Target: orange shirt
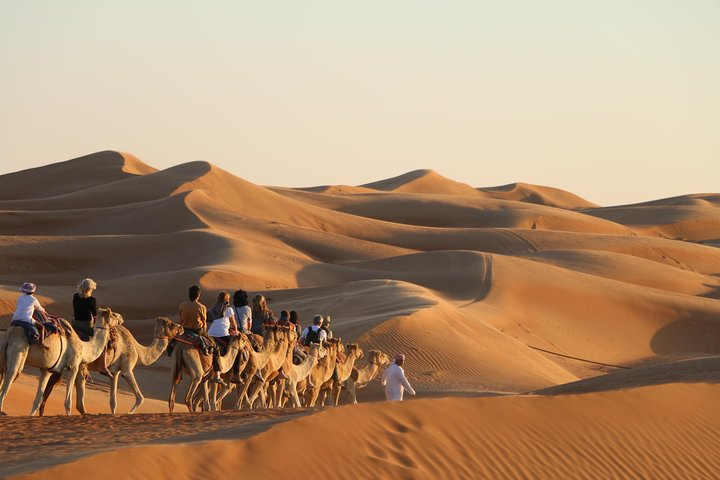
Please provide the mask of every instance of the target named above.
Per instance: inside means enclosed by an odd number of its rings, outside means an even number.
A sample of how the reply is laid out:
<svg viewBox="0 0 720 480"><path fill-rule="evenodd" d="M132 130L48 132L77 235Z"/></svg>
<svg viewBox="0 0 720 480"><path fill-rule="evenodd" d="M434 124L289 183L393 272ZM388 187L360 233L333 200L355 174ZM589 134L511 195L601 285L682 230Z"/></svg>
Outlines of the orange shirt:
<svg viewBox="0 0 720 480"><path fill-rule="evenodd" d="M187 301L180 304L179 308L180 324L185 327L195 329L204 329L206 325L207 314L206 311L206 307L202 304L196 301Z"/></svg>

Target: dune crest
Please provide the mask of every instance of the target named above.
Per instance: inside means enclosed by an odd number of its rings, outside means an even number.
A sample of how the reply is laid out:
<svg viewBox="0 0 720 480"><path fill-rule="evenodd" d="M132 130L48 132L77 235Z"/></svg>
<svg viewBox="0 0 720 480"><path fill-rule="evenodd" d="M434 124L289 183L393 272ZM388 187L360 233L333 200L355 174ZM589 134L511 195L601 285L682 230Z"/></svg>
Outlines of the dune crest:
<svg viewBox="0 0 720 480"><path fill-rule="evenodd" d="M186 300L189 285L201 285L203 302L210 307L221 290L264 294L272 311L296 310L304 328L316 313L332 316L334 336L389 354L406 353L408 376L423 400L397 405L378 403L323 411L279 425L241 442L131 450L143 474L163 476L157 465L193 461L209 465L208 447L217 454L209 471L220 476L243 464L249 475L301 475L282 462L254 464L258 452L294 451L296 438L327 442L336 456L319 470L319 476L439 478L452 471L458 476L565 478L588 476L674 477L689 467L701 475L717 467L702 425L720 422L708 398L717 394L714 356L720 354L720 194L697 194L605 209L563 190L521 183L477 189L424 169L360 186L268 187L254 184L208 162L195 161L157 171L130 154L108 151L0 177L0 327L7 328L23 281L37 282L39 299L51 313L71 318L74 286L88 275L98 281L97 302L122 314L128 327L142 345L152 342L155 316L177 318L177 305ZM165 417L170 361L165 355L154 366L135 370L147 400L147 421L172 426L174 417ZM122 466L129 452L116 451L38 474L86 476L99 465ZM5 402L13 416L28 411L34 378L26 372ZM108 413L106 380L102 379L87 392L91 413ZM361 404L385 398L377 379L358 394ZM147 432L132 419L122 420L130 432ZM214 426L201 438L211 440L226 436ZM51 400L48 413L62 412L60 398ZM502 394L512 398L435 398ZM178 478L192 478L200 472L189 467ZM262 428L268 428L281 414L265 412L272 417ZM668 397L678 398L688 410L680 409ZM35 186L39 178L48 185L40 191ZM240 427L232 435L251 436ZM87 416L89 431L98 426ZM530 390L544 395L518 396ZM672 420L660 427L657 417Z"/></svg>

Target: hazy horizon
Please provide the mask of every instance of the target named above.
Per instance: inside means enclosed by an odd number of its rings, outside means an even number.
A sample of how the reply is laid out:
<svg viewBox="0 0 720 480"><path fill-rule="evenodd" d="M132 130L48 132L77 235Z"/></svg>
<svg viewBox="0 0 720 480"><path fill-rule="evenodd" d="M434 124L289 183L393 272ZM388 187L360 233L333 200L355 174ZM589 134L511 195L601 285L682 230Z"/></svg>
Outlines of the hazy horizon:
<svg viewBox="0 0 720 480"><path fill-rule="evenodd" d="M111 149L130 153L159 169L202 159L257 184L301 187L328 184L358 185L428 168L450 178L479 188L521 182L561 188L601 205L632 203L685 194L717 192L720 179L716 162L720 155L720 28L720 4L711 1L549 2L513 1L499 5L492 2L371 1L353 5L327 1L295 2L126 2L118 4L10 0L0 3L0 56L6 68L0 80L4 94L0 99L0 175Z"/></svg>

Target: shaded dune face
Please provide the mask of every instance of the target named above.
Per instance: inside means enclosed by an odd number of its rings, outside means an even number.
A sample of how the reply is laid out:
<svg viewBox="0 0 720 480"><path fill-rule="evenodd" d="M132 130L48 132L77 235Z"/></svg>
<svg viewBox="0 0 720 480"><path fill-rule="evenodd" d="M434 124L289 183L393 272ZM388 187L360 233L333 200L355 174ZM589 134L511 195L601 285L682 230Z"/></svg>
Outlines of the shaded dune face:
<svg viewBox="0 0 720 480"><path fill-rule="evenodd" d="M219 290L264 292L274 310L297 309L305 326L316 312L333 315L335 333L346 341L359 341L364 348L407 353L409 378L420 392L524 392L566 383L612 371L608 364L636 365L684 356L716 354L720 348L720 250L711 245L720 237L718 194L696 194L628 206L604 208L560 189L520 183L480 189L424 169L360 186L262 187L205 162L191 162L159 171L127 153L101 152L88 156L0 177L0 314L5 325L14 307L17 285L28 278L40 283L40 298L52 311L68 317L75 283L89 275L99 281L98 298L133 322L140 336L149 334L143 319L174 315L190 284L199 283L204 289L203 300L210 304ZM48 188L36 189L37 178L47 180Z"/></svg>

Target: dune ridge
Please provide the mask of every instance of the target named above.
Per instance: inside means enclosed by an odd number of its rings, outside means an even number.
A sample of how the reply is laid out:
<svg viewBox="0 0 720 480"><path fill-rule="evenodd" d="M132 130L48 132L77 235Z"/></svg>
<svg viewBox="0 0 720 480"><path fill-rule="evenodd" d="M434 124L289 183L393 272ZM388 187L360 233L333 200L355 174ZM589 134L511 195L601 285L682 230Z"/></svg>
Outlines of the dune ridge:
<svg viewBox="0 0 720 480"><path fill-rule="evenodd" d="M38 282L38 298L53 313L70 318L74 286L88 275L98 281L98 303L121 313L139 342L149 344L155 316L177 317L177 305L186 299L188 285L201 285L204 303L211 305L219 291L241 289L265 295L272 310L296 309L304 327L315 314L332 315L335 335L369 348L408 355L407 374L423 399L401 406L378 404L324 411L277 426L244 442L211 444L229 464L249 461L250 472L266 473L248 457L275 444L292 448L274 435L297 439L306 430L319 440L344 427L342 439L363 438L337 457L345 462L322 467L320 477L341 476L436 478L449 471L458 477L565 476L672 477L686 467L702 475L716 466L712 460L679 456L696 430L698 452L712 452L703 422L715 422L707 398L717 394L716 377L701 371L715 368L713 356L720 354L720 227L718 194L692 194L626 206L599 207L571 193L554 188L520 183L479 189L424 169L359 186L283 187L257 185L202 160L157 170L128 153L100 152L68 161L0 176L0 330L8 326L21 281ZM148 401L141 411L152 415L166 411L170 359L163 357L152 367L135 370ZM143 447L137 458L143 469L163 475L157 464L189 458L208 461L189 446L179 446L162 453ZM9 413L19 416L28 410L34 377L24 374L6 401ZM118 450L51 471L60 476L83 473L99 462L118 462L130 453ZM87 394L91 412L108 413L107 384L102 378ZM675 396L703 413L673 412L661 394ZM358 395L361 403L383 399L382 389L376 380ZM591 416L589 441L578 444L581 412ZM652 416L676 418L668 429L652 425ZM49 414L62 413L60 394L50 400ZM639 421L618 433L608 428L638 417ZM33 177L49 181L46 190L31 189ZM513 398L435 398L504 394ZM650 455L664 458L651 468L642 460ZM437 441L448 457L426 448ZM548 436L562 439L555 444L537 446ZM453 439L444 417L462 434ZM278 465L268 472L293 476ZM635 415L642 404L649 405L647 415ZM514 416L528 423L499 421ZM211 430L204 439L224 438ZM628 451L618 457L613 443ZM512 396L532 391L543 395ZM566 420L559 413L574 412Z"/></svg>

